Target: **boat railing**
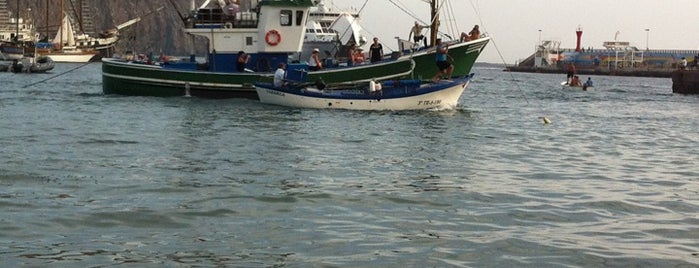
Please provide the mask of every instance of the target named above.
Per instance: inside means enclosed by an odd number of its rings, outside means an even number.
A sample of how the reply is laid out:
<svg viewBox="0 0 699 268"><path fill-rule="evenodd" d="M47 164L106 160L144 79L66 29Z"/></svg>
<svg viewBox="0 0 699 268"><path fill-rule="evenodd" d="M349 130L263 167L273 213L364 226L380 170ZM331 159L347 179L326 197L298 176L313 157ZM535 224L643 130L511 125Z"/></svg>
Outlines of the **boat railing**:
<svg viewBox="0 0 699 268"><path fill-rule="evenodd" d="M234 14L227 14L220 8L202 8L197 10L194 22L194 28L256 28L258 24L257 12L238 12Z"/></svg>

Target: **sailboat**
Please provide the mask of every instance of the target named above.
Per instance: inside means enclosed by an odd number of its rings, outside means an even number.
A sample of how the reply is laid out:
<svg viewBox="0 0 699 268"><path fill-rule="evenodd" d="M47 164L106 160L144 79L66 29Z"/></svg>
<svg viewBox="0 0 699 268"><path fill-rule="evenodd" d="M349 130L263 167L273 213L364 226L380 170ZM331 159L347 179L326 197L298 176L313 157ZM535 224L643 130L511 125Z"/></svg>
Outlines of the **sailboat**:
<svg viewBox="0 0 699 268"><path fill-rule="evenodd" d="M0 0L0 60L10 61L17 60L21 60L24 56L26 49L32 46L34 35L34 28L31 20L27 19L29 14L23 19L19 14L19 1L17 1L17 7L14 15L12 18L8 9L6 0Z"/></svg>
<svg viewBox="0 0 699 268"><path fill-rule="evenodd" d="M51 58L47 57L38 57L35 51L34 43L38 37L36 36L30 14L31 9L27 9L27 13L24 19L19 16L20 5L20 1L18 0L16 4L15 16L10 18L6 0L0 0L0 60L12 61L12 63L5 68L0 69L8 69L14 72L25 72L38 73L50 71L54 68L54 64Z"/></svg>
<svg viewBox="0 0 699 268"><path fill-rule="evenodd" d="M119 38L118 31L141 20L139 19L133 19L119 25L115 28L101 33L97 36L93 36L83 31L82 29L78 30L73 26L80 23L75 23L73 18L61 8L65 5L62 0L60 2L62 19L59 27L50 42L43 42L37 43L37 52L42 56L49 56L56 62L87 62L96 60L100 58L103 51L110 49L115 46ZM90 6L84 0L80 0L80 6L85 9ZM90 16L89 11L82 12L82 16ZM46 1L47 9L50 5L49 0ZM85 21L86 17L79 20Z"/></svg>

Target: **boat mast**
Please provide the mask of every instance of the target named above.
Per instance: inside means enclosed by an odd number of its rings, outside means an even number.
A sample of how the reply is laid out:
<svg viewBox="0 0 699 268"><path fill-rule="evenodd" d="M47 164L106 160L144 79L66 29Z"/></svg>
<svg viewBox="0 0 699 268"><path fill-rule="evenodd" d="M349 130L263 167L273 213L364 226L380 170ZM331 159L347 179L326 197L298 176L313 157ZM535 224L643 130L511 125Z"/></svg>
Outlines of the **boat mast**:
<svg viewBox="0 0 699 268"><path fill-rule="evenodd" d="M430 46L434 46L438 35L439 21L438 4L438 0L432 0L431 2L430 0L431 16L431 25L430 27L431 31L430 36Z"/></svg>
<svg viewBox="0 0 699 268"><path fill-rule="evenodd" d="M45 23L46 39L47 43L50 43L51 40L50 39L49 20L50 22L49 9L50 4L49 1L51 0L46 0L46 16Z"/></svg>
<svg viewBox="0 0 699 268"><path fill-rule="evenodd" d="M60 3L59 22L59 27L60 43L61 51L63 48L64 43L63 36L63 31L65 30L63 26L63 18L64 8L64 4L63 0L60 0L59 3Z"/></svg>
<svg viewBox="0 0 699 268"><path fill-rule="evenodd" d="M14 39L16 40L12 40L13 43L18 42L19 42L19 17L20 1L18 0L16 2L15 16L16 26L16 31Z"/></svg>

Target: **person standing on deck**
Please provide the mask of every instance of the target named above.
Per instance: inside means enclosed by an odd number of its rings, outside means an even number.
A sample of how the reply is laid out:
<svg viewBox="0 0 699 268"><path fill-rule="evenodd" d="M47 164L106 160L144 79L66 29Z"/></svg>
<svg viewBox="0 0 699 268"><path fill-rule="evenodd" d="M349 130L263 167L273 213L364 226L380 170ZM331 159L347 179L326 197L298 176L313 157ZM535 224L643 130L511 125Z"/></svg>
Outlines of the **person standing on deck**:
<svg viewBox="0 0 699 268"><path fill-rule="evenodd" d="M433 82L436 82L446 74L447 79L451 79L454 70L454 66L448 61L451 57L448 53L448 45L441 42L441 37L436 40L436 64L439 70L439 71L432 79Z"/></svg>
<svg viewBox="0 0 699 268"><path fill-rule="evenodd" d="M285 75L286 73L285 69L286 65L283 63L279 63L278 68L275 72L274 76L273 81L274 86L278 88L282 87L284 84Z"/></svg>
<svg viewBox="0 0 699 268"><path fill-rule="evenodd" d="M383 59L383 49L382 45L378 42L378 38L374 36L373 40L373 44L370 47L370 62L372 63L380 61Z"/></svg>
<svg viewBox="0 0 699 268"><path fill-rule="evenodd" d="M566 66L566 72L567 76L566 81L566 85L570 84L572 79L574 76L576 72L575 66L574 65L572 61L570 61Z"/></svg>
<svg viewBox="0 0 699 268"><path fill-rule="evenodd" d="M411 31L409 35L409 39L412 37L413 42L417 44L422 40L423 42L424 40L424 47L427 47L427 39L422 33L422 29L428 28L431 26L424 26L420 25L416 20L414 24L414 25L411 29Z"/></svg>

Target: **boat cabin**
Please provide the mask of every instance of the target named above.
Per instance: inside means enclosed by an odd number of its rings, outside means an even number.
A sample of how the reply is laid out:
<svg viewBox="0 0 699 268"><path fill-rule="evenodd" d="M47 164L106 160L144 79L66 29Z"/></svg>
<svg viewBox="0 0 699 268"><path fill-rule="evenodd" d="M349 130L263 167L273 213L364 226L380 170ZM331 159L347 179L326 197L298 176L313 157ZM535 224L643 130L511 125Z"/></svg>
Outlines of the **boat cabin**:
<svg viewBox="0 0 699 268"><path fill-rule="evenodd" d="M238 52L242 51L251 56L246 69L257 72L271 72L275 70L278 63L288 63L289 55L301 51L309 10L315 3L311 0L239 0L236 5L233 1L220 0L213 4L208 1L198 9L192 11L192 15L187 23L186 32L192 35L206 37L208 41L208 70L218 72L236 72L236 61Z"/></svg>

